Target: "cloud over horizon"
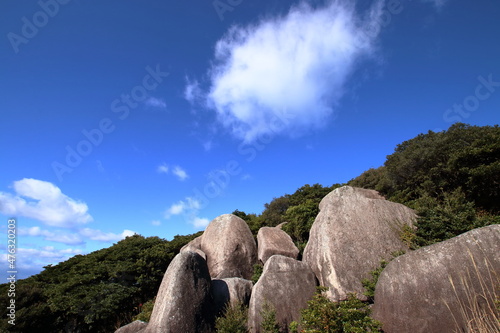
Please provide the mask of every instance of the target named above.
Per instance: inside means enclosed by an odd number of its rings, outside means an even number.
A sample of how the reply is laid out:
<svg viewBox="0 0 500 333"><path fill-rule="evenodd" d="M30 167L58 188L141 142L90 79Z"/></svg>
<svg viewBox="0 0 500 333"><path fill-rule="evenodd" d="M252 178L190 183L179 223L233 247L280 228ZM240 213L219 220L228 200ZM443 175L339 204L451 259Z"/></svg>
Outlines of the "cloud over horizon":
<svg viewBox="0 0 500 333"><path fill-rule="evenodd" d="M30 178L25 178L13 183L13 187L15 195L8 193L0 192L0 212L6 215L15 215L35 219L42 222L46 225L55 227L70 228L90 222L94 219L88 212L88 207L86 203L75 200L67 196L56 186L52 183Z"/></svg>
<svg viewBox="0 0 500 333"><path fill-rule="evenodd" d="M332 1L328 6L316 9L305 3L292 7L286 16L264 19L256 24L247 26L233 26L216 44L215 63L209 71L210 81L209 91L205 94L207 106L215 111L219 122L235 136L248 142L252 141L262 134L302 133L321 127L330 118L344 93L347 80L363 58L372 56L375 52L375 41L380 29L380 18L383 2L378 0L362 17L355 12L354 5L344 1ZM195 101L199 87L197 81L189 81L184 96L191 102ZM293 116L280 128L270 128L269 124L273 122L283 110Z"/></svg>

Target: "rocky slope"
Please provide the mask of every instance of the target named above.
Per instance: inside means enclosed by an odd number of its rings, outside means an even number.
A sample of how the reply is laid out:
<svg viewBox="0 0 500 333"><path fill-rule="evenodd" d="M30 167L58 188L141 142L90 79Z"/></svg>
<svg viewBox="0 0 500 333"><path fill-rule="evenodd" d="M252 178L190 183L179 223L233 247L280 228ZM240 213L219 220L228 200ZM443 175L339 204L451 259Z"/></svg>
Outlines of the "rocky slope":
<svg viewBox="0 0 500 333"><path fill-rule="evenodd" d="M116 332L209 332L214 330L215 318L227 304L234 304L239 301L249 305L248 324L250 332L261 332L261 311L266 303L275 307L277 320L284 328L300 317L300 311L306 307L318 284L329 288L328 297L333 301L344 300L348 293L355 293L363 301L362 279L369 277L369 272L378 267L381 259L389 259L392 252L403 250L408 252L390 263L382 273L377 285L373 316L383 322L385 332L453 332L457 327L464 328L468 319L460 310L466 302L471 302L468 292L489 292L484 298L472 300L484 308L491 305L493 292L490 287L499 285L500 267L500 226L496 225L474 230L450 240L410 252L400 238L403 226L413 226L416 216L412 210L402 205L387 201L375 191L345 186L332 191L320 202L320 211L310 231L310 238L301 261L297 260L298 250L288 236L279 228L262 228L258 234L258 247L245 221L229 213L218 217L209 224L204 234L187 245L169 266L163 280L149 324L132 323ZM265 263L263 273L255 286L249 280L253 272L253 265L258 262Z"/></svg>

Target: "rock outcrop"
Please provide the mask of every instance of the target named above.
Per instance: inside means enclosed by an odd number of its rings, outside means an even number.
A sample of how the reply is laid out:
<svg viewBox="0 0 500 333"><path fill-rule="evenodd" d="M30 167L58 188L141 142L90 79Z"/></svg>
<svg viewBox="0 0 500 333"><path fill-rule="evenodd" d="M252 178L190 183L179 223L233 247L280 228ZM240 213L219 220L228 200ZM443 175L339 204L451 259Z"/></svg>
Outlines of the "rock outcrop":
<svg viewBox="0 0 500 333"><path fill-rule="evenodd" d="M288 257L278 255L274 255L267 260L262 274L252 291L248 315L248 321L249 331L253 333L262 333L261 326L262 319L261 312L266 303L275 308L277 321L283 327L288 327L290 322L299 320L300 316L300 310L307 307L307 301L311 299L316 289L316 279L312 271L307 264Z"/></svg>
<svg viewBox="0 0 500 333"><path fill-rule="evenodd" d="M494 309L494 288L500 284L500 225L494 225L470 231L449 240L416 250L394 259L383 271L376 286L373 317L383 322L384 333L419 333L436 332L445 333L477 331L466 329L467 323L476 324L469 320L475 316L469 311L474 308L483 310L487 313Z"/></svg>
<svg viewBox="0 0 500 333"><path fill-rule="evenodd" d="M201 249L201 237L203 236L198 236L200 237L197 237L181 248L180 252L182 253L185 252L189 251L198 253L203 258L206 260L206 255Z"/></svg>
<svg viewBox="0 0 500 333"><path fill-rule="evenodd" d="M212 291L216 307L217 313L220 313L224 310L226 306L234 306L239 303L241 304L248 305L252 291L253 285L252 281L247 280L240 278L228 278L220 280L216 279L212 280Z"/></svg>
<svg viewBox="0 0 500 333"><path fill-rule="evenodd" d="M258 250L258 258L263 264L273 255L281 255L289 257L295 259L297 259L299 252L298 248L294 244L290 236L280 228L274 227L262 227L258 232L257 236Z"/></svg>
<svg viewBox="0 0 500 333"><path fill-rule="evenodd" d="M251 232L245 221L235 215L229 214L225 214L214 219L207 227L201 238L201 249L206 255L209 271L212 278L221 279L231 277L240 277L246 279L250 279L253 274L253 266L257 260L257 250L255 241Z"/></svg>
<svg viewBox="0 0 500 333"><path fill-rule="evenodd" d="M119 329L114 332L117 333L137 333L143 329L147 326L147 323L143 321L139 320L136 320L129 324L119 328Z"/></svg>
<svg viewBox="0 0 500 333"><path fill-rule="evenodd" d="M403 205L387 201L375 191L345 186L333 191L323 198L319 206L320 212L315 220L310 231L310 237L304 252L303 259L312 269L322 285L329 288L326 294L333 302L345 299L348 293L357 293L359 298L364 299L361 281L369 276L369 272L378 267L382 258L389 259L391 253L400 250L409 250L399 238L403 225L412 225L416 217L415 212Z"/></svg>
<svg viewBox="0 0 500 333"><path fill-rule="evenodd" d="M172 261L168 267L161 284L156 300L150 321L144 333L211 332L213 328L215 312L214 314L215 307L211 291L211 280L206 262L201 256L194 252L184 252L177 255Z"/></svg>

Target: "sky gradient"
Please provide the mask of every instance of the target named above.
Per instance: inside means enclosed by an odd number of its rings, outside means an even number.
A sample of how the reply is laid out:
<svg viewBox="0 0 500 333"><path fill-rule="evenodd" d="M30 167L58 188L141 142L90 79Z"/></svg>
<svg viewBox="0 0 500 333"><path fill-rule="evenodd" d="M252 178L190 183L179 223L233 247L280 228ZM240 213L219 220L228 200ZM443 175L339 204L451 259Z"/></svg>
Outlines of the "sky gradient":
<svg viewBox="0 0 500 333"><path fill-rule="evenodd" d="M6 275L8 218L17 218L17 263L20 279L40 271L43 266L108 246L133 233L170 239L177 234L190 234L203 229L215 217L238 209L250 213L261 213L264 203L307 184L329 185L347 182L369 168L381 166L398 144L428 130L443 131L456 121L479 125L498 125L500 106L500 4L494 0L330 1L196 1L192 2L43 0L27 2L3 1L0 22L0 204L0 229L4 235L0 271Z"/></svg>

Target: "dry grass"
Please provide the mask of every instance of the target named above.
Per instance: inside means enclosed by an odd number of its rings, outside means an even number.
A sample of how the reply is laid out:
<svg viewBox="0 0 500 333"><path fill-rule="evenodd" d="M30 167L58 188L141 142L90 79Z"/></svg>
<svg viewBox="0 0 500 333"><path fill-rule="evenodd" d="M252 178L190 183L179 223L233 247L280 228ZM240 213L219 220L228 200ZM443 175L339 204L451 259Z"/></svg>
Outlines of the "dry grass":
<svg viewBox="0 0 500 333"><path fill-rule="evenodd" d="M472 272L468 269L459 279L459 281L453 281L453 277L449 277L451 285L455 294L457 301L453 310L447 302L446 304L453 316L456 324L456 332L463 333L500 333L500 279L499 272L495 272L490 262L485 258L481 269L478 267L477 262L470 252L469 253L474 269Z"/></svg>

